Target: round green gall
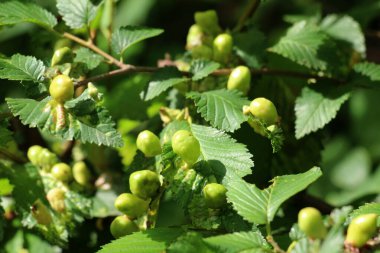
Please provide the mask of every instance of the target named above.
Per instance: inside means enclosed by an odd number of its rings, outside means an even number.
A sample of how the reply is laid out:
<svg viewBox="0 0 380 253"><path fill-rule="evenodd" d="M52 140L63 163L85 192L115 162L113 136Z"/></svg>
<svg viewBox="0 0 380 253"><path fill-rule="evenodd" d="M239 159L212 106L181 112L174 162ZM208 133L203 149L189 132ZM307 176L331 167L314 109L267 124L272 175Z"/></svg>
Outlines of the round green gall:
<svg viewBox="0 0 380 253"><path fill-rule="evenodd" d="M219 35L214 39L213 44L213 57L215 61L223 63L227 63L229 59L232 52L233 43L233 39L232 36L226 33L224 33Z"/></svg>
<svg viewBox="0 0 380 253"><path fill-rule="evenodd" d="M184 160L187 164L191 166L192 165L197 161L200 155L200 145L198 141L189 131L185 130L178 130L172 137L172 146L174 153L175 153L180 156L182 160Z"/></svg>
<svg viewBox="0 0 380 253"><path fill-rule="evenodd" d="M128 193L123 193L117 197L114 204L116 209L125 214L130 218L133 219L143 215L147 211L149 204L149 202L142 199L132 194Z"/></svg>
<svg viewBox="0 0 380 253"><path fill-rule="evenodd" d="M40 153L37 159L37 165L41 167L44 171L49 172L51 171L52 166L58 163L58 157L53 153L48 150L49 149L43 148Z"/></svg>
<svg viewBox="0 0 380 253"><path fill-rule="evenodd" d="M226 200L226 194L227 190L223 185L216 183L208 183L203 189L203 194L206 204L209 208L216 209L220 208L226 205L227 201Z"/></svg>
<svg viewBox="0 0 380 253"><path fill-rule="evenodd" d="M143 152L146 157L153 157L157 155L161 154L162 151L159 138L153 133L152 132L148 130L143 130L145 131L140 132L138 136L137 137L136 144L138 149Z"/></svg>
<svg viewBox="0 0 380 253"><path fill-rule="evenodd" d="M323 223L323 221L321 213L315 208L311 207L308 207L301 209L298 214L298 223L300 230L304 232L308 237L315 239L323 239L326 235L327 231Z"/></svg>
<svg viewBox="0 0 380 253"><path fill-rule="evenodd" d="M346 242L358 248L359 248L365 245L368 240L372 238L375 234L377 229L377 221L378 215L376 214L365 214L357 217L352 220L348 228L346 239Z"/></svg>
<svg viewBox="0 0 380 253"><path fill-rule="evenodd" d="M264 121L265 124L270 125L271 125L277 122L278 118L278 116L276 108L274 104L269 100L265 98L261 97L254 99L250 104L250 111L253 116L263 121Z"/></svg>
<svg viewBox="0 0 380 253"><path fill-rule="evenodd" d="M98 101L102 98L102 94L100 94L96 86L91 82L89 82L87 86L88 86L88 92L91 97L96 101Z"/></svg>
<svg viewBox="0 0 380 253"><path fill-rule="evenodd" d="M248 67L244 66L239 66L235 68L234 68L229 76L229 78L227 84L227 89L231 90L234 89L241 91L244 95L246 95L250 87L251 77L251 73Z"/></svg>
<svg viewBox="0 0 380 253"><path fill-rule="evenodd" d="M64 38L57 40L54 45L54 50L57 50L64 47L71 47L72 45L72 41L68 39Z"/></svg>
<svg viewBox="0 0 380 253"><path fill-rule="evenodd" d="M194 17L196 24L200 26L202 30L209 34L214 35L218 34L221 30L220 26L219 25L218 16L215 10L206 10L208 11L198 12L194 13Z"/></svg>
<svg viewBox="0 0 380 253"><path fill-rule="evenodd" d="M71 62L73 58L71 49L68 47L63 47L56 50L55 51L52 58L51 62L51 66L53 66L64 63Z"/></svg>
<svg viewBox="0 0 380 253"><path fill-rule="evenodd" d="M70 181L72 177L72 174L70 166L65 163L58 163L53 166L51 170L51 175L58 180L66 183Z"/></svg>
<svg viewBox="0 0 380 253"><path fill-rule="evenodd" d="M65 197L65 191L60 188L54 188L48 191L47 196L46 196L52 208L58 212L63 212L65 209L65 201L64 203Z"/></svg>
<svg viewBox="0 0 380 253"><path fill-rule="evenodd" d="M74 87L73 82L69 76L65 75L62 74L57 76L51 81L49 89L50 94L54 100L58 102L59 103L63 103L68 100L72 99L74 94Z"/></svg>
<svg viewBox="0 0 380 253"><path fill-rule="evenodd" d="M130 176L129 181L130 189L132 193L133 194L143 199L147 199L155 196L156 195L161 183L160 182L158 174L152 171L148 170L140 170L142 171L137 171L132 173Z"/></svg>
<svg viewBox="0 0 380 253"><path fill-rule="evenodd" d="M119 238L133 233L139 231L139 229L137 225L131 220L126 216L124 214L123 216L119 216L115 218L112 222L110 226L110 231L114 238Z"/></svg>
<svg viewBox="0 0 380 253"><path fill-rule="evenodd" d="M90 183L92 176L90 171L87 166L83 161L79 161L74 164L72 169L73 175L74 180L79 184L83 186L87 185Z"/></svg>
<svg viewBox="0 0 380 253"><path fill-rule="evenodd" d="M202 29L202 28L198 25L195 24L191 26L188 32L188 33L186 41L186 49L190 50L195 47L198 46L202 45L203 30Z"/></svg>
<svg viewBox="0 0 380 253"><path fill-rule="evenodd" d="M38 163L38 158L40 154L43 149L41 146L35 145L29 148L27 152L27 156L31 163L35 165L39 164Z"/></svg>

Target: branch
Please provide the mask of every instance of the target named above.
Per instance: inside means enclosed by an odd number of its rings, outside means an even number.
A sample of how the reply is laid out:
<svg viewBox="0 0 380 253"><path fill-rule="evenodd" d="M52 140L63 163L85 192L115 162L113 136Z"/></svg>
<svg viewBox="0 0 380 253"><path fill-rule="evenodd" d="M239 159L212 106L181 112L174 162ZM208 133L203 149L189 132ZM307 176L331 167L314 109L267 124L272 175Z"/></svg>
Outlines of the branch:
<svg viewBox="0 0 380 253"><path fill-rule="evenodd" d="M23 158L25 157L19 156L18 156L10 152L3 148L0 148L0 156L2 156L6 158L19 164L23 164L27 162L27 159Z"/></svg>
<svg viewBox="0 0 380 253"><path fill-rule="evenodd" d="M88 78L84 80L79 81L75 84L75 88L86 85L87 83L102 80L111 77L123 74L132 73L150 73L155 72L161 69L161 67L133 66L133 65L125 64L99 48L90 41L86 41L70 33L65 32L62 36L74 41L81 45L86 47L92 50L107 59L108 59L110 64L113 64L119 67L119 69L115 70L99 75ZM325 79L341 83L344 81L330 77L327 77L306 73L282 70L273 70L265 68L260 69L251 69L252 75L259 75L286 76L298 78L308 79L312 78L317 79ZM261 0L253 0L250 5L246 12L242 17L239 22L242 27L245 21L257 8ZM232 69L220 69L213 72L212 75L217 76L223 76L231 74ZM190 76L192 74L190 72L182 71L181 73L186 76ZM241 27L236 27L241 30Z"/></svg>
<svg viewBox="0 0 380 253"><path fill-rule="evenodd" d="M65 32L62 36L78 43L79 44L92 50L98 54L102 56L108 60L110 64L114 64L115 65L122 69L129 65L127 65L122 62L121 62L95 45L90 41L86 41L70 33Z"/></svg>
<svg viewBox="0 0 380 253"><path fill-rule="evenodd" d="M123 68L122 68L115 70L102 74L88 78L84 80L79 81L75 84L75 88L85 85L90 82L93 82L109 78L115 76L123 74L132 73L150 73L158 71L161 68L155 67L138 66L123 64Z"/></svg>
<svg viewBox="0 0 380 253"><path fill-rule="evenodd" d="M69 141L67 141L64 146L64 148L60 155L60 158L65 161L65 160L69 160L70 156L75 145L75 141L73 140Z"/></svg>
<svg viewBox="0 0 380 253"><path fill-rule="evenodd" d="M119 75L131 73L152 73L160 70L162 67L155 67L137 66L124 64L123 68L115 70L99 75L88 78L84 80L79 81L75 84L75 88L85 85L90 82L98 81ZM284 76L305 79L310 79L312 78L320 80L330 80L338 83L342 83L345 81L338 79L334 78L325 76L321 76L313 74L300 72L283 70L279 70L264 68L260 69L251 69L252 75L257 76L261 75L278 76ZM210 74L212 75L217 76L225 76L231 73L232 69L219 69ZM186 76L190 76L191 72L181 71L182 74Z"/></svg>
<svg viewBox="0 0 380 253"><path fill-rule="evenodd" d="M235 32L237 32L241 30L246 22L255 12L259 6L261 0L251 0L251 1L247 7L246 7L244 12L241 16L237 24L233 30Z"/></svg>
<svg viewBox="0 0 380 253"><path fill-rule="evenodd" d="M267 238L267 240L272 246L274 250L274 252L279 253L287 253L282 249L281 249L279 245L277 243L272 236L267 236L266 240Z"/></svg>

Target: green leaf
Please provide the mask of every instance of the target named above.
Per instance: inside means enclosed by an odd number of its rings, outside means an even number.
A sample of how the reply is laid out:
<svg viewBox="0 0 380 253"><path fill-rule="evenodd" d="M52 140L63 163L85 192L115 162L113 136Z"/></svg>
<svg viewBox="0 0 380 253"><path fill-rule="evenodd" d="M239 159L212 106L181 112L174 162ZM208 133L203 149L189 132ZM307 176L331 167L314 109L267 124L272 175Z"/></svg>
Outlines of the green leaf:
<svg viewBox="0 0 380 253"><path fill-rule="evenodd" d="M94 143L99 145L103 145L115 147L119 147L123 146L123 142L121 136L115 129L115 124L110 117L108 112L104 107L96 106L90 115L81 115L80 110L76 110L76 106L72 107L72 101L67 102L69 107L64 109L65 117L63 125L58 126L57 115L57 110L50 104L51 98L48 97L41 101L38 101L30 99L17 99L7 98L6 100L13 114L20 117L22 123L31 127L37 127L41 130L62 138L66 140L80 139L83 143ZM87 99L86 92L80 97L73 101L79 105L83 105L80 99Z"/></svg>
<svg viewBox="0 0 380 253"><path fill-rule="evenodd" d="M253 166L252 156L244 145L236 142L237 141L225 133L214 128L193 124L191 126L191 130L193 134L199 142L203 159L214 169L216 174L222 177L226 175L228 176L232 173L234 173L241 177L250 174Z"/></svg>
<svg viewBox="0 0 380 253"><path fill-rule="evenodd" d="M345 89L328 88L319 90L315 90L308 87L304 87L301 96L297 98L295 107L296 121L295 134L297 139L299 139L306 135L319 129L323 127L333 119L334 119L338 111L344 102L348 100L350 93Z"/></svg>
<svg viewBox="0 0 380 253"><path fill-rule="evenodd" d="M112 34L111 45L114 52L120 55L123 54L126 49L131 46L143 40L157 36L164 32L164 30L160 29L144 27L134 26L127 26L118 29Z"/></svg>
<svg viewBox="0 0 380 253"><path fill-rule="evenodd" d="M175 174L171 180L171 185L168 191L172 193L175 199L179 204L182 208L186 209L189 203L194 195L201 192L206 182L207 184L207 179L202 175L198 173L194 170L177 170L176 174Z"/></svg>
<svg viewBox="0 0 380 253"><path fill-rule="evenodd" d="M192 79L194 81L198 81L206 77L216 70L220 67L220 64L215 62L210 61L206 60L198 59L193 61L190 68L190 72L193 74Z"/></svg>
<svg viewBox="0 0 380 253"><path fill-rule="evenodd" d="M42 185L41 178L37 170L34 166L18 167L13 168L11 167L5 167L0 164L0 173L3 169L6 177L9 178L9 182L13 185L12 196L17 204L16 207L19 212L23 215L28 215L30 212L30 208L34 203L38 199L45 199L45 193L44 189Z"/></svg>
<svg viewBox="0 0 380 253"><path fill-rule="evenodd" d="M66 208L71 211L70 212L70 213L77 222L83 222L85 217L90 217L91 213L91 209L93 204L91 199L87 198L83 195L73 190L70 190L66 192L65 197Z"/></svg>
<svg viewBox="0 0 380 253"><path fill-rule="evenodd" d="M62 15L63 19L68 26L73 29L77 29L81 28L86 25L88 25L95 18L97 9L91 2L90 0L57 0L57 6L59 14Z"/></svg>
<svg viewBox="0 0 380 253"><path fill-rule="evenodd" d="M319 252L318 249L318 241L312 241L307 238L303 238L297 241L295 247L289 252L292 253L297 253L314 252Z"/></svg>
<svg viewBox="0 0 380 253"><path fill-rule="evenodd" d="M327 70L327 64L318 54L321 48L326 42L328 38L327 35L309 26L303 20L290 28L285 36L281 38L279 42L268 50L275 53L276 53L297 63L301 65L312 69L319 70Z"/></svg>
<svg viewBox="0 0 380 253"><path fill-rule="evenodd" d="M315 167L304 173L292 175L279 176L272 179L272 185L264 190L261 190L254 185L246 182L242 179L236 177L227 184L227 195L228 201L232 203L235 210L247 221L258 224L267 224L271 222L281 204L297 193L305 189L309 185L319 178L322 174L321 169Z"/></svg>
<svg viewBox="0 0 380 253"><path fill-rule="evenodd" d="M370 187L371 183L373 179L379 178L380 175L373 175L369 178L372 168L372 163L371 156L366 148L362 147L358 147L350 150L345 151L342 155L339 156L339 162L335 162L335 166L329 166L329 176L330 182L347 193L351 191L358 193L362 192L365 188ZM375 173L379 174L380 171L376 171ZM352 175L349 177L345 176L347 175ZM377 190L380 192L380 189Z"/></svg>
<svg viewBox="0 0 380 253"><path fill-rule="evenodd" d="M179 237L176 242L175 242L171 245L170 246L167 251L169 253L192 253L196 252L209 253L217 253L217 251L211 249L204 241L201 235L194 232L188 232L188 233L184 235Z"/></svg>
<svg viewBox="0 0 380 253"><path fill-rule="evenodd" d="M0 163L0 174L3 172L14 186L12 193L12 197L14 198L16 205L15 205L17 213L20 214L22 225L27 228L35 228L49 241L62 247L67 243L68 235L66 229L62 227L62 220L56 217L54 212L49 207L49 205L46 199L46 194L42 178L37 168L29 163L22 166L5 167ZM49 214L51 215L54 220L48 227L38 224L36 219L33 216L31 212L31 207L35 205L37 200L41 205L45 205Z"/></svg>
<svg viewBox="0 0 380 253"><path fill-rule="evenodd" d="M34 23L38 25L48 29L52 29L57 23L57 21L54 15L42 8L34 4L27 4L21 3L17 1L8 1L10 2L0 3L0 25L11 25L26 22Z"/></svg>
<svg viewBox="0 0 380 253"><path fill-rule="evenodd" d="M192 225L196 228L208 230L216 230L220 228L222 224L221 216L217 212L213 212L213 210L208 208L202 193L202 189L206 182L202 177L196 178L193 185L197 186L196 193L192 197L188 205L188 209L189 217L191 220Z"/></svg>
<svg viewBox="0 0 380 253"><path fill-rule="evenodd" d="M366 204L361 206L353 211L351 213L349 216L349 221L355 218L356 217L361 215L373 213L379 215L380 217L380 203L366 203Z"/></svg>
<svg viewBox="0 0 380 253"><path fill-rule="evenodd" d="M183 233L183 230L176 228L157 228L155 229L149 230L135 233L131 235L125 236L110 243L103 246L97 253L119 253L123 252L144 253L161 253L165 251L165 249Z"/></svg>
<svg viewBox="0 0 380 253"><path fill-rule="evenodd" d="M93 53L90 49L81 47L76 52L76 56L74 60L74 62L83 63L86 65L89 70L95 69L104 59L103 57L97 54Z"/></svg>
<svg viewBox="0 0 380 253"><path fill-rule="evenodd" d="M364 63L359 63L355 65L354 66L354 71L359 74L366 77L371 81L378 82L380 81L380 65L374 63L368 62L362 62Z"/></svg>
<svg viewBox="0 0 380 253"><path fill-rule="evenodd" d="M31 253L37 253L41 252L48 253L53 253L57 252L57 248L43 240L39 237L33 234L28 233L28 234L25 235L25 240L28 246L28 252Z"/></svg>
<svg viewBox="0 0 380 253"><path fill-rule="evenodd" d="M15 54L9 59L0 59L0 78L3 79L22 81L32 81L36 83L43 82L44 78L45 67L42 61L38 60L34 57L30 56L24 56L19 54Z"/></svg>
<svg viewBox="0 0 380 253"><path fill-rule="evenodd" d="M255 27L250 27L249 30L241 33L237 33L234 37L234 48L236 53L249 67L256 68L260 68L264 60L265 50L267 47L267 42L264 34Z"/></svg>
<svg viewBox="0 0 380 253"><path fill-rule="evenodd" d="M91 202L92 202L92 206L90 212L90 217L103 218L105 218L109 216L115 216L119 215L119 211L114 207L114 202L118 195L112 189L110 190L98 190L95 195L94 197L93 195Z"/></svg>
<svg viewBox="0 0 380 253"><path fill-rule="evenodd" d="M147 91L142 93L142 96L146 102L147 101L150 100L158 96L165 91L170 88L176 85L181 83L186 82L190 79L181 76L183 75L175 68L171 67L168 67L161 69L154 74L151 80L148 85Z"/></svg>
<svg viewBox="0 0 380 253"><path fill-rule="evenodd" d="M352 49L353 48L363 56L365 56L366 49L364 36L360 26L352 17L345 15L341 16L333 14L327 16L321 21L320 28L329 35L334 38L339 40L344 41L352 45Z"/></svg>
<svg viewBox="0 0 380 253"><path fill-rule="evenodd" d="M72 113L78 116L84 116L88 114L90 114L96 110L97 103L94 99L89 93L88 89L86 89L80 96L71 100L70 100L65 103L65 108L69 109Z"/></svg>
<svg viewBox="0 0 380 253"><path fill-rule="evenodd" d="M260 233L251 231L252 232L242 232L222 235L205 238L204 241L210 245L221 250L221 252L235 253L242 252L248 252L257 253L272 252L268 244Z"/></svg>
<svg viewBox="0 0 380 253"><path fill-rule="evenodd" d="M204 187L208 182L208 176L199 171L199 163L192 169L187 170L181 169L177 169L169 164L167 164L166 168L163 172L164 177L169 183L170 187L166 189L167 196L171 196L170 198L176 201L179 207L181 207L191 221L191 225L199 229L204 229L211 230L219 228L222 223L221 217L217 213L208 208L203 197L202 192ZM167 143L164 147L165 156L168 157L171 153L175 155L171 150L171 145ZM161 162L165 164L165 161Z"/></svg>
<svg viewBox="0 0 380 253"><path fill-rule="evenodd" d="M246 99L241 97L241 93L235 90L230 90L223 89L219 90L215 90L202 93L196 92L187 93L187 97L193 99L197 107L197 111L201 114L203 118L210 122L212 126L222 130L232 132L239 128L241 124L247 120L247 116L244 115L242 109L244 105L249 105L249 101Z"/></svg>
<svg viewBox="0 0 380 253"><path fill-rule="evenodd" d="M14 251L18 252L23 249L24 239L24 235L23 230L17 230L17 232L13 233L10 239L5 243L4 248L6 251L4 252L14 252Z"/></svg>
<svg viewBox="0 0 380 253"><path fill-rule="evenodd" d="M0 178L0 196L9 195L13 190L14 187L11 183L10 185L9 179L5 178Z"/></svg>
<svg viewBox="0 0 380 253"><path fill-rule="evenodd" d="M368 176L368 173L372 166L369 154L366 154L366 157L362 157L358 156L358 150L354 150L354 152L345 152L345 156L342 162L338 164L339 168L343 169L343 166L348 164L348 162L354 161L354 164L359 165L359 167L355 167L351 164L349 164L349 170L354 167L357 170L354 174L349 174L362 180L362 182L353 188L349 189L344 189L344 191L333 192L329 193L326 199L329 203L340 205L348 204L354 201L369 195L375 195L380 193L379 185L380 183L380 171L378 167L374 173ZM364 175L367 176L365 179L359 177ZM351 179L346 179L347 182ZM335 170L335 168L331 168Z"/></svg>

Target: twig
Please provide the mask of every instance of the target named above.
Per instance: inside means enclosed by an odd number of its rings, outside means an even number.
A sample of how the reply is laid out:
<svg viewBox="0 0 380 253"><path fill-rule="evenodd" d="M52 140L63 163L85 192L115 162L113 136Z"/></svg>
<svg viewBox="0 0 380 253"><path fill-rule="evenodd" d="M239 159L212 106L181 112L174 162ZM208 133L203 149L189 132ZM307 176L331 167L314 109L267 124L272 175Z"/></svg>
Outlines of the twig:
<svg viewBox="0 0 380 253"><path fill-rule="evenodd" d="M380 38L380 31L366 31L365 34L368 38L369 37Z"/></svg>
<svg viewBox="0 0 380 253"><path fill-rule="evenodd" d="M100 80L107 79L107 78L123 74L132 73L138 73L136 72L143 73L150 73L158 71L161 68L154 67L136 66L124 64L124 67L116 70L111 71L106 73L91 77L88 78L80 81L75 84L75 88L85 85L90 82L98 81Z"/></svg>
<svg viewBox="0 0 380 253"><path fill-rule="evenodd" d="M73 140L69 141L68 140L65 144L64 148L60 156L62 160L68 160L70 156L75 145L75 141Z"/></svg>
<svg viewBox="0 0 380 253"><path fill-rule="evenodd" d="M255 12L259 6L261 0L251 0L247 7L246 7L244 12L241 16L237 24L233 30L235 32L237 32L241 30L244 26L246 22Z"/></svg>
<svg viewBox="0 0 380 253"><path fill-rule="evenodd" d="M115 70L106 73L88 78L84 80L78 81L75 85L76 88L85 85L90 82L99 81L111 77L124 74L133 73L152 73L160 70L162 67L155 67L137 66L124 64L124 68ZM334 78L325 76L321 76L313 74L293 71L279 70L263 68L261 69L251 69L251 74L257 76L261 75L278 76L285 76L304 79L310 79L312 78L320 80L330 80L338 83L342 83L345 81L338 79ZM215 71L210 75L219 76L225 76L231 73L232 69L220 69ZM181 73L186 76L190 76L191 74L190 72L182 71Z"/></svg>
<svg viewBox="0 0 380 253"><path fill-rule="evenodd" d="M269 243L273 246L274 252L281 253L286 253L277 243L272 236L267 236L267 238L266 238Z"/></svg>
<svg viewBox="0 0 380 253"><path fill-rule="evenodd" d="M102 56L108 60L110 64L113 64L117 66L121 69L122 69L129 66L118 60L109 54L105 52L99 48L90 41L86 41L70 33L65 32L64 34L63 32L63 37L67 38L78 43L79 44L88 48L92 50Z"/></svg>
<svg viewBox="0 0 380 253"><path fill-rule="evenodd" d="M0 151L0 155L1 155L19 164L23 164L27 162L27 160L23 157L15 155L11 153L6 150L1 148Z"/></svg>
<svg viewBox="0 0 380 253"><path fill-rule="evenodd" d="M119 67L119 69L115 70L99 75L88 78L84 80L79 81L75 84L75 88L85 85L90 82L102 80L111 77L123 74L132 73L150 73L155 72L161 69L161 67L133 66L135 65L125 64L99 48L90 41L86 41L70 33L64 32L63 36L78 43L79 44L88 48L92 50L102 56L108 60L110 64L113 64ZM276 70L263 68L261 69L251 69L252 75L270 75L287 76L291 77L308 79L312 78L317 79L324 79L342 83L343 81L335 78L306 73L289 71L283 70ZM244 23L246 18L253 13L258 6L261 0L253 0L240 21ZM220 69L213 72L212 75L217 76L223 76L231 74L232 69ZM183 75L189 76L192 74L190 72L182 71ZM243 21L244 15L245 17Z"/></svg>

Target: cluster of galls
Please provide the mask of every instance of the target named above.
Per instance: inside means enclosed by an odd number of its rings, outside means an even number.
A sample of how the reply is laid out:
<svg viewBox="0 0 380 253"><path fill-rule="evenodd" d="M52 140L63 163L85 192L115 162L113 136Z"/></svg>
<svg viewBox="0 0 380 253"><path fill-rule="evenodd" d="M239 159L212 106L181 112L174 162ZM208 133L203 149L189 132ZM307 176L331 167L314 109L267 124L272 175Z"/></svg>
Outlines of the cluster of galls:
<svg viewBox="0 0 380 253"><path fill-rule="evenodd" d="M360 248L364 246L371 238L375 236L377 229L377 221L378 215L373 213L366 214L360 215L352 219L348 227L346 238L345 242L347 246L351 246L356 248ZM298 217L298 225L301 231L302 231L311 239L324 239L327 234L327 229L323 221L322 214L315 208L311 207L307 207L299 211ZM296 246L297 242L293 242L289 247L288 252L289 252Z"/></svg>
<svg viewBox="0 0 380 253"><path fill-rule="evenodd" d="M114 204L117 210L125 214L115 218L111 224L110 229L112 235L117 238L127 235L140 230L135 220L148 214L150 209L150 204L157 195L161 186L161 182L159 174L150 170L140 170L132 173L129 178L130 193L123 193L117 197ZM171 142L173 150L185 163L184 169L189 169L199 159L200 153L200 145L197 139L188 130L178 130L172 137ZM162 150L159 138L155 134L148 130L144 130L138 135L136 143L139 150L147 157L152 157L161 154ZM226 189L223 185L216 183L208 183L203 190L203 194L206 204L209 208L218 209L223 207L226 203Z"/></svg>
<svg viewBox="0 0 380 253"><path fill-rule="evenodd" d="M190 27L187 38L186 48L190 51L193 58L202 58L216 61L225 66L233 62L232 52L233 46L233 39L231 35L227 33L223 33L218 23L218 18L216 12L212 10L195 13L195 24ZM265 136L266 130L273 132L277 127L279 119L276 108L272 102L265 98L256 98L251 103L249 107L243 108L244 113L253 116L249 118L248 122L258 134ZM251 81L251 70L246 66L237 66L230 73L227 83L227 89L241 91L245 96L248 93Z"/></svg>
<svg viewBox="0 0 380 253"><path fill-rule="evenodd" d="M178 130L172 137L171 143L173 150L185 163L187 168L191 167L198 159L200 155L200 145L197 139L193 136L191 132L186 130ZM214 209L218 209L222 207L226 204L226 194L227 190L223 185L216 183L208 183L203 189L203 195L206 205L210 208Z"/></svg>
<svg viewBox="0 0 380 253"><path fill-rule="evenodd" d="M204 59L216 61L225 66L231 65L233 61L233 37L227 32L222 32L218 22L218 17L214 9L202 12L196 12L194 18L196 23L190 27L187 37L186 48L191 54L193 59ZM251 73L249 68L245 66L238 66L232 70L227 83L227 89L235 89L240 91L246 95L249 89L251 80ZM182 68L182 70L187 70L186 68ZM205 80L206 83L207 78Z"/></svg>
<svg viewBox="0 0 380 253"><path fill-rule="evenodd" d="M64 212L66 208L65 203L65 195L69 187L78 189L83 188L88 188L90 185L92 176L90 171L83 161L75 162L72 168L67 164L59 161L58 157L47 149L37 145L35 145L30 147L27 153L28 158L32 164L40 168L42 176L51 176L56 182L56 187L49 189L46 197L52 209L60 213ZM43 203L38 199L32 208L32 214L39 224L48 225L51 221L50 215Z"/></svg>
<svg viewBox="0 0 380 253"><path fill-rule="evenodd" d="M266 132L273 132L278 128L279 118L276 108L272 101L262 97L260 97L251 101L250 106L243 106L243 113L249 116L248 121L249 125L253 128L255 132L263 136L266 136Z"/></svg>
<svg viewBox="0 0 380 253"><path fill-rule="evenodd" d="M52 99L47 105L45 109L50 109L52 114L55 125L55 130L58 131L66 127L66 116L65 109L64 105L66 101L71 100L74 96L75 90L74 83L73 79L69 76L70 72L73 67L72 62L74 57L73 53L69 47L65 46L60 48L56 49L52 57L51 64L51 68L48 69L47 75L51 80L49 86L49 93ZM88 89L90 96L97 100L98 98L98 90L92 83L88 83Z"/></svg>
<svg viewBox="0 0 380 253"><path fill-rule="evenodd" d="M112 235L116 238L118 238L140 230L134 220L142 216L146 215L149 210L149 206L152 199L156 196L161 185L159 175L155 172L148 170L140 170L142 171L137 171L131 174L129 180L130 189L131 193L123 193L117 197L114 204L117 210L123 213L124 215L116 217L111 224L110 229Z"/></svg>
<svg viewBox="0 0 380 253"><path fill-rule="evenodd" d="M161 183L159 175L155 172L150 170L140 170L132 173L129 178L129 184L131 193L123 193L117 197L114 204L117 210L118 210L124 214L115 218L111 224L110 229L112 235L116 238L118 238L140 230L135 221L136 219L146 215L149 211L150 204L152 200L158 193ZM147 157L153 157L162 153L162 151L159 138L155 134L148 130L144 130L138 135L136 143L138 149Z"/></svg>

